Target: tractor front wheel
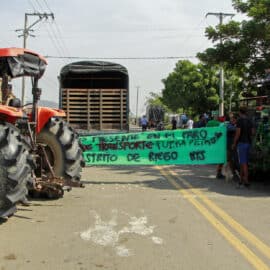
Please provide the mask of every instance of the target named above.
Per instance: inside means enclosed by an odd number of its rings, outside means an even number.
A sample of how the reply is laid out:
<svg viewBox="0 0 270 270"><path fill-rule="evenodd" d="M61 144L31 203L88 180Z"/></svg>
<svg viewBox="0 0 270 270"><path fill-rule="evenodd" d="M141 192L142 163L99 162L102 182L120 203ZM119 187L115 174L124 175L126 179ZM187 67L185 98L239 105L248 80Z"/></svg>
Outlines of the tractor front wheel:
<svg viewBox="0 0 270 270"><path fill-rule="evenodd" d="M81 148L80 148L78 135L75 133L73 129L68 126L66 122L61 119L56 118L52 118L37 136L37 143L44 147L47 156L54 173L56 177L62 177L67 180L78 181L80 180L82 167L84 165ZM41 166L43 171L49 176L51 176L50 170L45 161L43 161Z"/></svg>

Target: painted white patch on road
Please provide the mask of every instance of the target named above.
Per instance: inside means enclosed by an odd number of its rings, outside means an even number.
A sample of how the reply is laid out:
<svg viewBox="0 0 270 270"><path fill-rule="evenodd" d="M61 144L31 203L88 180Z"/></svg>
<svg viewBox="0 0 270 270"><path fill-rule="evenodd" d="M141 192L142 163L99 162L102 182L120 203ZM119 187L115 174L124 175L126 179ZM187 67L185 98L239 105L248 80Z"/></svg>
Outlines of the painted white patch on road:
<svg viewBox="0 0 270 270"><path fill-rule="evenodd" d="M107 222L102 221L100 216L95 212L92 213L94 213L95 221L95 226L94 228L90 228L86 231L81 233L80 236L82 239L87 241L91 240L95 243L104 246L113 246L118 242L119 234L116 232L114 227L117 225L116 218L117 220L117 211L113 209L112 214L112 219Z"/></svg>
<svg viewBox="0 0 270 270"><path fill-rule="evenodd" d="M132 226L126 227L125 227L119 232L122 233L133 233L144 236L152 234L155 226L150 226L148 227L146 226L148 221L147 222L147 217L143 216L143 217L136 218L138 217L133 217L129 218L132 220L128 223Z"/></svg>
<svg viewBox="0 0 270 270"><path fill-rule="evenodd" d="M116 254L121 257L127 257L131 255L130 251L124 246L116 246Z"/></svg>
<svg viewBox="0 0 270 270"><path fill-rule="evenodd" d="M163 244L163 239L155 236L154 236L151 238L154 243L159 245Z"/></svg>
<svg viewBox="0 0 270 270"><path fill-rule="evenodd" d="M87 230L80 233L81 239L87 241L91 241L98 245L105 246L110 246L114 248L118 256L125 257L132 255L130 251L126 246L122 245L118 245L119 238L123 234L135 234L143 236L149 236L153 234L155 226L148 226L148 220L146 216L138 217L129 217L128 225L123 227L121 230L117 230L117 220L118 210L112 210L112 218L108 221L103 221L99 215L95 211L91 211L95 219L95 224ZM153 243L161 245L164 241L158 237L154 236L150 239L152 239Z"/></svg>

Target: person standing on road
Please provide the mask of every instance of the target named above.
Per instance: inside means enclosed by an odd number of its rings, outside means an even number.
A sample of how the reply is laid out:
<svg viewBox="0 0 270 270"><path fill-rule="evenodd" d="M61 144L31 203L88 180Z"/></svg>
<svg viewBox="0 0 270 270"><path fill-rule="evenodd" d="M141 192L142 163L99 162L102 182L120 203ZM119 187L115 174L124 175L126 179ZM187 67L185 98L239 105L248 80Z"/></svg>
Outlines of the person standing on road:
<svg viewBox="0 0 270 270"><path fill-rule="evenodd" d="M187 122L186 127L187 125L187 129L193 129L193 126L194 122L191 117L190 117Z"/></svg>
<svg viewBox="0 0 270 270"><path fill-rule="evenodd" d="M205 127L207 122L206 123L206 119L204 115L200 115L199 120L194 127L196 128L200 128Z"/></svg>
<svg viewBox="0 0 270 270"><path fill-rule="evenodd" d="M232 113L230 113L229 116L229 121L227 124L227 161L234 178L236 178L236 170L238 170L238 159L237 154L235 149L231 149L233 144L236 131L236 126L237 120L236 116Z"/></svg>
<svg viewBox="0 0 270 270"><path fill-rule="evenodd" d="M184 112L180 117L180 128L184 128L186 124L188 119L186 114Z"/></svg>
<svg viewBox="0 0 270 270"><path fill-rule="evenodd" d="M236 133L234 138L234 142L232 146L232 149L237 149L239 159L240 167L240 178L239 186L240 188L243 183L247 188L250 185L248 171L248 162L250 147L251 147L252 137L254 135L255 131L252 121L248 118L247 113L247 109L244 107L240 107L239 112L239 116L240 116L236 124Z"/></svg>
<svg viewBox="0 0 270 270"><path fill-rule="evenodd" d="M177 125L177 121L175 117L176 116L173 116L171 122L172 126L172 130L175 130Z"/></svg>
<svg viewBox="0 0 270 270"><path fill-rule="evenodd" d="M221 122L217 120L220 118L216 115L212 117L212 119L207 122L206 127L217 127L221 125ZM223 165L225 164L219 164L217 165L217 169L216 178L219 179L225 179L225 177L222 173Z"/></svg>
<svg viewBox="0 0 270 270"><path fill-rule="evenodd" d="M141 123L142 131L146 131L148 123L148 121L145 115L141 118Z"/></svg>
<svg viewBox="0 0 270 270"><path fill-rule="evenodd" d="M214 116L207 122L206 127L216 127L220 126L221 123L218 119L220 118L216 115Z"/></svg>

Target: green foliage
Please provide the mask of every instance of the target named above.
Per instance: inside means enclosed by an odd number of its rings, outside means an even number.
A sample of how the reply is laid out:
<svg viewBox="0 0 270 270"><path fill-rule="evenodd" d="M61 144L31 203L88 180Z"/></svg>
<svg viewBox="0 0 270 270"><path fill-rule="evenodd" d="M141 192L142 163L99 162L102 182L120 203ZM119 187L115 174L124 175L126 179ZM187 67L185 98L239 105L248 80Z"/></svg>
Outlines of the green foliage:
<svg viewBox="0 0 270 270"><path fill-rule="evenodd" d="M162 103L160 94L152 92L150 92L150 97L147 97L145 104L146 106L149 105L163 105L163 103Z"/></svg>
<svg viewBox="0 0 270 270"><path fill-rule="evenodd" d="M200 114L207 111L217 110L219 102L219 67L215 65L210 66L201 63L197 64L194 64L186 60L178 62L173 72L169 74L167 78L163 80L164 86L162 93L161 101L168 106L169 110L176 112L181 109L189 114ZM224 97L225 102L225 111L229 110L230 105L238 99L242 89L242 79L232 70L225 70L225 75L224 88L226 89Z"/></svg>
<svg viewBox="0 0 270 270"><path fill-rule="evenodd" d="M215 28L211 26L207 27L205 31L207 37L213 41L214 42L219 41L222 37L222 41L227 40L231 40L232 38L237 39L239 39L241 34L240 29L240 24L239 22L231 21L227 24L220 25ZM221 34L222 32L222 36Z"/></svg>
<svg viewBox="0 0 270 270"><path fill-rule="evenodd" d="M237 11L246 15L250 19L237 22L232 20L228 23L214 27L208 27L205 32L207 37L215 43L214 48L209 48L202 53L198 53L198 58L205 63L210 65L222 63L225 68L232 70L240 76L247 82L250 82L245 86L250 89L252 82L259 77L265 76L265 69L270 67L270 0L232 0L233 6Z"/></svg>
<svg viewBox="0 0 270 270"><path fill-rule="evenodd" d="M203 52L196 54L202 62L198 64L194 64L186 60L178 62L172 72L163 81L164 87L162 95L151 101L157 103L166 105L170 111L174 112L185 111L191 114L196 114L211 110L217 110L219 102L219 66L222 65L225 73L224 90L224 98L225 112L227 112L231 103L236 103L241 96L244 90L254 91L253 81L265 75L265 69L270 68L270 0L232 0L233 7L239 12L247 16L249 19L238 22L232 20L228 23L214 27L207 27L205 32L208 39L212 40L215 46L207 49Z"/></svg>
<svg viewBox="0 0 270 270"><path fill-rule="evenodd" d="M162 107L163 108L165 112L169 112L169 109L168 108L163 102L161 95L153 92L151 92L150 95L150 97L147 97L145 104L146 107L150 106L149 105Z"/></svg>
<svg viewBox="0 0 270 270"><path fill-rule="evenodd" d="M175 112L181 108L189 112L194 113L201 113L210 110L215 109L218 105L219 100L217 92L218 86L218 79L216 75L216 68L211 67L201 64L194 64L187 60L183 60L178 62L173 72L165 79L163 81L165 87L162 92L162 99L163 103L167 105L169 109Z"/></svg>
<svg viewBox="0 0 270 270"><path fill-rule="evenodd" d="M241 0L232 0L233 6L237 11L245 14L250 17L254 18L254 19L259 21L266 20L270 20L269 16L270 12L270 4L269 0L249 0L245 1Z"/></svg>

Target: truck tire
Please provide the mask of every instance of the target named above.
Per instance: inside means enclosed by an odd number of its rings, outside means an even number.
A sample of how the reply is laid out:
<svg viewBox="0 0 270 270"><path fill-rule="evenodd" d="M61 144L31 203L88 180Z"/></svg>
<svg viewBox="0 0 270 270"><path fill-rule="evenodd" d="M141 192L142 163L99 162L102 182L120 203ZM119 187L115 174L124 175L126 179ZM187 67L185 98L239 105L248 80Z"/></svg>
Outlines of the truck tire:
<svg viewBox="0 0 270 270"><path fill-rule="evenodd" d="M57 118L52 118L45 126L42 130L37 136L37 143L45 146L45 150L47 154L50 163L53 169L55 176L74 181L80 181L82 167L84 166L84 162L82 154L82 150L79 143L79 139L78 134L61 119ZM50 170L44 165L42 169L46 172L47 175L50 175Z"/></svg>
<svg viewBox="0 0 270 270"><path fill-rule="evenodd" d="M16 212L16 203L21 201L25 201L28 190L27 185L32 185L32 160L28 150L20 135L19 131L12 125L7 123L1 123L0 126L0 217L3 218L10 216Z"/></svg>

